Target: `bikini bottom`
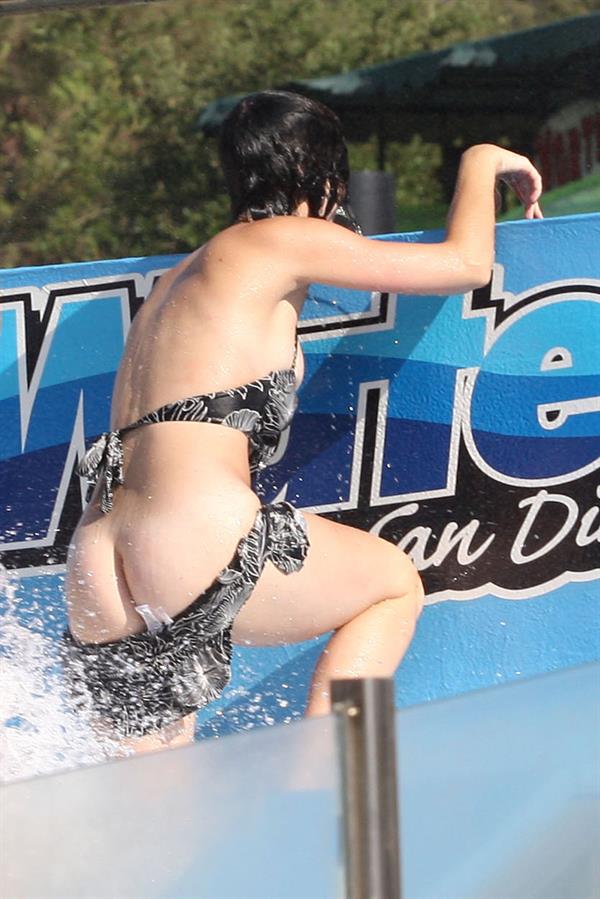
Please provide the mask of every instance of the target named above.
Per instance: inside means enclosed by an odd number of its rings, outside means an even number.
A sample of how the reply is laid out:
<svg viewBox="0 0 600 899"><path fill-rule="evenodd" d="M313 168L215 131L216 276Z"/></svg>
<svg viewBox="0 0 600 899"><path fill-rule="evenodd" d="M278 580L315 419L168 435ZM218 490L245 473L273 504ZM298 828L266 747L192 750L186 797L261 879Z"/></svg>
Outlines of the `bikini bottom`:
<svg viewBox="0 0 600 899"><path fill-rule="evenodd" d="M141 736L161 729L217 699L230 681L232 649L231 632L235 617L252 592L268 559L283 573L290 574L302 568L309 545L305 520L300 512L285 502L261 505L249 534L241 539L231 561L206 590L181 612L171 618L162 610L143 605L136 607L146 622L148 630L112 642L97 644L81 644L68 631L63 635L62 656L69 691L75 708L107 725L116 737Z"/></svg>

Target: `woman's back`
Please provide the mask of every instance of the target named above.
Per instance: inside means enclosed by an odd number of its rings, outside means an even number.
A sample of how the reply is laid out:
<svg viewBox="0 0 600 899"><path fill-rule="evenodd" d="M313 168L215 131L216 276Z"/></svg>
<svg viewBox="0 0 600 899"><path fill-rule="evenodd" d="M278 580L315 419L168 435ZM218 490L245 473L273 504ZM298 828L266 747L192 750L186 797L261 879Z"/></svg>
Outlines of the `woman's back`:
<svg viewBox="0 0 600 899"><path fill-rule="evenodd" d="M133 322L116 382L112 410L112 427L124 427L152 409L188 396L223 390L251 381L271 371L289 367L294 354L296 318L306 292L292 283L284 261L269 258L260 241L249 232L254 229L263 230L266 223L238 224L223 232L162 277Z"/></svg>
<svg viewBox="0 0 600 899"><path fill-rule="evenodd" d="M239 428L199 420L182 420L179 411L170 419L125 430L146 414L190 398L228 390L262 380L256 391L260 402L267 398L265 376L274 372L290 381L289 370L295 358L295 325L305 290L290 289L284 263L278 266L261 253L251 229L265 230L260 223L237 225L222 233L162 277L132 324L115 384L110 428L118 434L123 451L123 486L110 491L111 515L100 511L102 484L97 487L72 542L69 589L72 631L83 641L114 639L143 627L133 608L134 601L157 602L172 616L184 608L197 593L197 584L210 583L216 571L227 563L241 534L249 529L259 503L251 488L249 449L250 434ZM88 568L93 557L95 574L93 585L81 573L78 554ZM96 616L78 616L78 609L88 609L93 595L97 606ZM174 586L171 566L174 556L180 560L181 572Z"/></svg>

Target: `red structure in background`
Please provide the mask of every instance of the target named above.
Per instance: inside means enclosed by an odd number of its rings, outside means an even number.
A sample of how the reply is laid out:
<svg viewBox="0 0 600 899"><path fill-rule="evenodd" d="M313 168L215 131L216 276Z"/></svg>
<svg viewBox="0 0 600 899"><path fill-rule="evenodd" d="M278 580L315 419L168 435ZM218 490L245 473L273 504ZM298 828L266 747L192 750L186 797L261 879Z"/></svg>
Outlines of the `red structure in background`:
<svg viewBox="0 0 600 899"><path fill-rule="evenodd" d="M600 170L600 109L585 109L582 104L577 104L580 109L573 124L572 116L567 109L563 118L559 113L544 127L536 139L534 144L546 190L578 179Z"/></svg>

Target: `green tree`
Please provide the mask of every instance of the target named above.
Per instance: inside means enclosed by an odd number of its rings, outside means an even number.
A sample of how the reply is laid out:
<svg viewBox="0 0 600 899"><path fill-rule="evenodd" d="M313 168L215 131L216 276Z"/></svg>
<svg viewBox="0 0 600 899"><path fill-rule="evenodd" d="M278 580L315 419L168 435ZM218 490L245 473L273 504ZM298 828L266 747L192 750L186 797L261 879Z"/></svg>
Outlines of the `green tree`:
<svg viewBox="0 0 600 899"><path fill-rule="evenodd" d="M330 74L465 40L542 24L597 8L594 0L509 0L501 5L489 0L346 0L172 0L161 4L0 18L0 264L5 266L49 263L191 250L228 220L214 144L193 130L198 110L215 97L278 85L297 78ZM388 164L397 177L399 203L406 205L440 201L435 173L440 149L415 139L409 144L390 147ZM355 167L375 166L374 144L351 145L351 160Z"/></svg>

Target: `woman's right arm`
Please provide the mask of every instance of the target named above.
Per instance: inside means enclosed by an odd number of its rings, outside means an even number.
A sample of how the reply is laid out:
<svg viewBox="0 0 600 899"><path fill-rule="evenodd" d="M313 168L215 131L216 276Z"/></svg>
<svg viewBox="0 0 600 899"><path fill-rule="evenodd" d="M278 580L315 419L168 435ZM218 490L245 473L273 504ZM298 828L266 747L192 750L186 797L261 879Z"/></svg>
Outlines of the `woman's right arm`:
<svg viewBox="0 0 600 899"><path fill-rule="evenodd" d="M528 158L492 145L476 145L463 154L449 215L446 238L441 242L433 244L379 241L359 236L339 226L323 220L290 216L277 221L277 236L272 228L273 238L282 244L278 248L297 283L327 283L349 288L416 294L462 293L484 285L489 281L494 256L495 190L497 180L503 180L515 190L524 206L526 218L542 217L537 204L541 191L541 177Z"/></svg>

